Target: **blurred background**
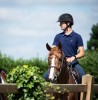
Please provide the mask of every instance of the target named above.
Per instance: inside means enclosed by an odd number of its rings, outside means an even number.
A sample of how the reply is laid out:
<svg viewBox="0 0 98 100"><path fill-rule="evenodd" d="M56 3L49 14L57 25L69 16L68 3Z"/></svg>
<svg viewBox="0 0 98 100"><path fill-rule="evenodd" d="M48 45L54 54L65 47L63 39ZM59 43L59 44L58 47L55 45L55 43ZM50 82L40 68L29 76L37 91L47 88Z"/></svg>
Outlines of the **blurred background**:
<svg viewBox="0 0 98 100"><path fill-rule="evenodd" d="M43 59L47 57L48 52L45 45L46 45L46 43L49 43L51 46L55 35L60 32L61 32L61 30L58 23L57 22L59 16L64 13L71 13L74 19L74 23L73 30L81 35L83 39L84 43L85 51L87 48L87 41L90 39L91 27L98 22L98 0L53 0L55 1L51 0L0 0L0 51L4 54L5 54L14 58L14 59L21 58L29 59L34 57L38 57Z"/></svg>

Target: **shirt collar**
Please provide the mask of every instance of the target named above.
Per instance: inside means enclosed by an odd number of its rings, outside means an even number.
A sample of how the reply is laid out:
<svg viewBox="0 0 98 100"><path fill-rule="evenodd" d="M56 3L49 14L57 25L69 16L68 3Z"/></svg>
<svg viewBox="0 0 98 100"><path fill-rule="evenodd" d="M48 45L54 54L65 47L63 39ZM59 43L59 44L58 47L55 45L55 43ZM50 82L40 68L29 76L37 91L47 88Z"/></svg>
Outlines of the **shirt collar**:
<svg viewBox="0 0 98 100"><path fill-rule="evenodd" d="M69 35L66 35L63 31L63 36L72 36L74 32L73 30Z"/></svg>

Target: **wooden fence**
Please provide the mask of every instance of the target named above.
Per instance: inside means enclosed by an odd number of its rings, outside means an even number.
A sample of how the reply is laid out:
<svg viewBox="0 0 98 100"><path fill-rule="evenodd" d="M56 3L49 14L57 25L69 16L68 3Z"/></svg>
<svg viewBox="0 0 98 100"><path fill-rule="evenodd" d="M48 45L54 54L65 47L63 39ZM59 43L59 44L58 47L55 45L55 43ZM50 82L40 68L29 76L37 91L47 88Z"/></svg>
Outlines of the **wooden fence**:
<svg viewBox="0 0 98 100"><path fill-rule="evenodd" d="M59 87L59 89L61 93L76 92L80 92L81 93L80 100L92 100L92 97L93 93L98 92L98 84L94 84L94 77L90 75L87 75L83 76L82 80L82 84L53 84L50 86L48 86L47 91L47 93L59 92L58 93L60 92L55 89ZM17 88L16 84L0 84L0 94L11 93L17 93L18 91L17 92Z"/></svg>
<svg viewBox="0 0 98 100"><path fill-rule="evenodd" d="M48 87L47 93L52 93L57 92L55 93L59 92L58 93L60 92L55 88L60 87L60 89L59 89L61 93L76 92L80 92L81 93L80 96L80 100L92 100L92 96L94 92L95 93L98 92L98 84L94 84L94 77L88 74L86 75L84 75L82 79L82 84L52 84L52 86Z"/></svg>

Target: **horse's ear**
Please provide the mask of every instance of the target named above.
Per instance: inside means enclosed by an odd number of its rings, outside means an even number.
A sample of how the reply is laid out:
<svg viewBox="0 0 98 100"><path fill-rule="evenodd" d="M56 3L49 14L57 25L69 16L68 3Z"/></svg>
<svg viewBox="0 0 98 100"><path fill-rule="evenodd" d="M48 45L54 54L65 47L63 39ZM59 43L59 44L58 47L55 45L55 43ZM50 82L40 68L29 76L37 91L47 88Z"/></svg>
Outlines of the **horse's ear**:
<svg viewBox="0 0 98 100"><path fill-rule="evenodd" d="M60 49L62 49L62 45L61 42L59 42L58 47Z"/></svg>
<svg viewBox="0 0 98 100"><path fill-rule="evenodd" d="M51 48L50 45L47 43L46 42L46 47L50 52Z"/></svg>

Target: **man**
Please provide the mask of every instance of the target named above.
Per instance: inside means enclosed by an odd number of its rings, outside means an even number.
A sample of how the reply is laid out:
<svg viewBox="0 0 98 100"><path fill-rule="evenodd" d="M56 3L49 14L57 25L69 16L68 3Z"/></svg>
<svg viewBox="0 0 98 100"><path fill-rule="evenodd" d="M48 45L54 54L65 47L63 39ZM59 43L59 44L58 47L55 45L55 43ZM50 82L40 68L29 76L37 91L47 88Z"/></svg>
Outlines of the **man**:
<svg viewBox="0 0 98 100"><path fill-rule="evenodd" d="M58 20L58 21L60 24L61 31L62 30L64 31L60 33L55 36L53 43L53 47L58 45L60 42L62 45L62 49L64 53L66 56L66 58L68 66L71 66L75 68L73 69L76 69L79 73L81 80L82 78L82 76L86 74L85 73L83 69L78 62L78 60L76 59L82 58L84 55L84 49L82 37L77 33L72 30L72 25L74 25L74 23L73 18L71 14L66 13L61 15L60 16ZM44 75L43 77L47 80L47 79L49 72L48 70Z"/></svg>

